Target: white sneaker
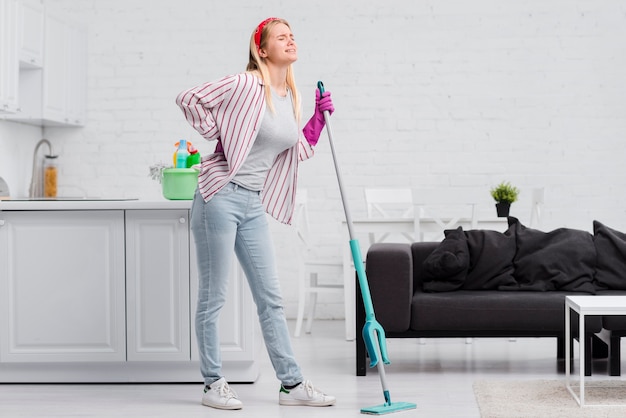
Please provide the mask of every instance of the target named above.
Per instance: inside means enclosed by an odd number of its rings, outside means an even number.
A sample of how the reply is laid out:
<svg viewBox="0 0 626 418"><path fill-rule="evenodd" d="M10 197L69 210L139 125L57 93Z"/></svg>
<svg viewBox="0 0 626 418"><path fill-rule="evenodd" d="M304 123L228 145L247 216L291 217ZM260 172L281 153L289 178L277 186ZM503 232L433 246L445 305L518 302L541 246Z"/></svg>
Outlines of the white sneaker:
<svg viewBox="0 0 626 418"><path fill-rule="evenodd" d="M308 380L301 383L295 388L288 390L281 385L279 396L279 404L289 406L330 406L335 404L337 398L325 394L313 386L313 384Z"/></svg>
<svg viewBox="0 0 626 418"><path fill-rule="evenodd" d="M219 409L226 409L228 410L241 409L243 405L241 401L237 398L237 394L231 389L223 376L222 378L208 386L205 386L202 402L203 405Z"/></svg>

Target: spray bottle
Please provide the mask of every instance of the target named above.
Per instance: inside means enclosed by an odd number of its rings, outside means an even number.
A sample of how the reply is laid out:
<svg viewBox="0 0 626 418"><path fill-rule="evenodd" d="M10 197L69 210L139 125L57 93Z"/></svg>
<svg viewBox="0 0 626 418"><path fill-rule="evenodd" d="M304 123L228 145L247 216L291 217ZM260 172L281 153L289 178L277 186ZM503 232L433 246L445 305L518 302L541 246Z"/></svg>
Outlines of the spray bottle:
<svg viewBox="0 0 626 418"><path fill-rule="evenodd" d="M189 153L187 149L187 142L185 139L181 139L177 150L175 154L175 168L187 168L187 158L189 157Z"/></svg>
<svg viewBox="0 0 626 418"><path fill-rule="evenodd" d="M191 143L187 143L189 144L188 150L190 154L187 160L187 167L190 168L201 163L201 157L199 152Z"/></svg>

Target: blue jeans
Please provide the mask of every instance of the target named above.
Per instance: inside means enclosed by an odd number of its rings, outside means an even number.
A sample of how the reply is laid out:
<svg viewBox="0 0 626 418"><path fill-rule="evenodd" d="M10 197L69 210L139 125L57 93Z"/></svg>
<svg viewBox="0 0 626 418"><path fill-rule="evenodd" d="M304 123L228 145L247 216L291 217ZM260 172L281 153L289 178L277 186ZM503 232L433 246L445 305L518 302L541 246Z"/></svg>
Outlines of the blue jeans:
<svg viewBox="0 0 626 418"><path fill-rule="evenodd" d="M275 265L275 256L267 219L258 192L248 190L230 182L207 203L196 189L191 214L191 229L196 243L199 279L199 289L195 325L202 373L206 386L221 378L221 361L218 328L218 317L226 299L233 253L235 253L247 278L256 307L266 347L277 377L285 385L293 385L302 381L301 370L294 357L283 307L280 286Z"/></svg>

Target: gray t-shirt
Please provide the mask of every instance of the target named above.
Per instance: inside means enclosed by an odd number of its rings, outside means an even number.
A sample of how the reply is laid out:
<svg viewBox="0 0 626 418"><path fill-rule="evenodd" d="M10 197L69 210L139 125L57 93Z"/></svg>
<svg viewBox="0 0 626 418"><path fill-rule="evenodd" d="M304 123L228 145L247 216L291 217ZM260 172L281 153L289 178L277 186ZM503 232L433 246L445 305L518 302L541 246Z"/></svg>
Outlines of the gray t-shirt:
<svg viewBox="0 0 626 418"><path fill-rule="evenodd" d="M258 191L262 190L267 175L276 158L280 153L293 146L299 141L298 128L293 109L291 92L289 91L286 97L281 97L272 90L272 100L275 112L267 107L256 138L246 159L232 181L237 184L249 190Z"/></svg>

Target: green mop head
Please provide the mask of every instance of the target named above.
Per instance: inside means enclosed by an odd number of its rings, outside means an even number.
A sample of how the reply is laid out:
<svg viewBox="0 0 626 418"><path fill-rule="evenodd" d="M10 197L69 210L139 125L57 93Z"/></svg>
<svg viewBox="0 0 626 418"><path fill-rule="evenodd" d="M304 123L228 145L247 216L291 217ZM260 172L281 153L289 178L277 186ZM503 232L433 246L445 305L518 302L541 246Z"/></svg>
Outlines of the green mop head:
<svg viewBox="0 0 626 418"><path fill-rule="evenodd" d="M386 401L384 404L370 407L362 408L360 413L367 414L376 415L380 415L408 410L412 409L416 409L416 404L412 403L404 402L391 402L390 396L389 392L385 390L384 395Z"/></svg>
<svg viewBox="0 0 626 418"><path fill-rule="evenodd" d="M394 403L387 404L387 403L380 405L370 407L362 408L361 411L362 414L379 415L403 411L405 410L416 409L416 404L412 403L404 402L392 402Z"/></svg>

